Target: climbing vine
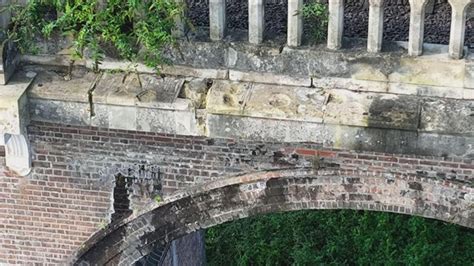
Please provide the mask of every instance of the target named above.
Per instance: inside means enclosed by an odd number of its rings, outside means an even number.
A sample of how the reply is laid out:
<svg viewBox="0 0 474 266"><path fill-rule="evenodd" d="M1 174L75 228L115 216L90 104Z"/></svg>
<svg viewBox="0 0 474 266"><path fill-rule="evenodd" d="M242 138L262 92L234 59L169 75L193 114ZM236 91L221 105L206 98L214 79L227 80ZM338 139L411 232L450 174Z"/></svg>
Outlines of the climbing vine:
<svg viewBox="0 0 474 266"><path fill-rule="evenodd" d="M31 0L25 5L14 4L10 5L10 11L14 14L11 25L7 32L8 37L16 43L22 52L37 52L36 41L38 37L50 38L52 36L62 35L72 40L73 58L79 58L90 57L97 67L102 61L106 52L113 53L124 59L134 62L139 61L145 62L148 66L156 68L164 63L162 52L165 47L176 43L173 35L176 19L183 15L184 6L172 0L110 0L106 1L88 0Z"/></svg>

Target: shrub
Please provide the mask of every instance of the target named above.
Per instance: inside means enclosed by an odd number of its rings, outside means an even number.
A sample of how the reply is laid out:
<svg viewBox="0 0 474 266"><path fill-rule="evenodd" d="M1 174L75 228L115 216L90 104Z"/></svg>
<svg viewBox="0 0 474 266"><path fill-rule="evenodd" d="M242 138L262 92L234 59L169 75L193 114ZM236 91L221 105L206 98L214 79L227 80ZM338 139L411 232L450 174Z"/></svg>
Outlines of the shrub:
<svg viewBox="0 0 474 266"><path fill-rule="evenodd" d="M311 0L310 2L304 5L302 11L301 11L309 30L311 40L317 43L321 42L326 39L328 23L328 8L327 4L320 3L318 0Z"/></svg>
<svg viewBox="0 0 474 266"><path fill-rule="evenodd" d="M121 58L132 61L142 60L149 66L156 68L164 62L161 56L163 47L174 43L173 33L176 18L182 15L184 6L172 0L108 0L105 5L96 0L29 0L25 7L17 4L11 4L11 11L15 14L12 20L12 24L7 33L10 39L17 43L22 52L35 52L36 36L49 37L53 34L63 34L73 39L74 58L83 58L86 50L88 56L98 65L103 58L105 52L104 47L112 46Z"/></svg>

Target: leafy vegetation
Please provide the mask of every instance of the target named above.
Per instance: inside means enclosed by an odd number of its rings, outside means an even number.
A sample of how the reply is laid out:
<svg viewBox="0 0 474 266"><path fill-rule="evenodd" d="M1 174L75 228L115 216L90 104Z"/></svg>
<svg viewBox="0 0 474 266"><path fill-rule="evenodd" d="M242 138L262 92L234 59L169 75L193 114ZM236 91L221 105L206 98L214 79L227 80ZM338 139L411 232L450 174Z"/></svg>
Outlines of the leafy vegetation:
<svg viewBox="0 0 474 266"><path fill-rule="evenodd" d="M164 62L162 56L162 49L166 46L174 43L173 33L176 19L183 15L184 6L173 0L108 0L105 5L103 1L91 0L29 0L26 6L11 3L10 8L13 15L12 24L7 33L9 38L17 43L22 52L37 52L35 38L39 36L50 37L56 34L61 34L70 38L73 42L74 58L84 58L85 52L98 65L103 58L106 48L112 47L121 58L133 61L142 60L149 66L156 68Z"/></svg>
<svg viewBox="0 0 474 266"><path fill-rule="evenodd" d="M306 28L310 29L309 30L310 38L317 43L321 42L326 39L328 23L329 19L329 12L327 4L320 3L318 0L312 0L305 4L301 12L306 24L310 26Z"/></svg>
<svg viewBox="0 0 474 266"><path fill-rule="evenodd" d="M240 220L210 228L206 233L206 251L209 265L354 265L470 265L474 262L474 234L473 230L433 220L396 214L340 210L338 211L305 211L273 214Z"/></svg>

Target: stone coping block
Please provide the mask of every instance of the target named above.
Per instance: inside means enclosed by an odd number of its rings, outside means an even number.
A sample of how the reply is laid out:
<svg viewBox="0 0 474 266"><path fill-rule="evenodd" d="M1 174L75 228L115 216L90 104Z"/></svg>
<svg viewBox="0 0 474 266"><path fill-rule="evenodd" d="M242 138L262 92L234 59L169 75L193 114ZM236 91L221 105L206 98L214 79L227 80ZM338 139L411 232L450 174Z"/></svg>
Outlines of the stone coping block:
<svg viewBox="0 0 474 266"><path fill-rule="evenodd" d="M8 85L0 86L0 134L10 134L19 135L26 132L26 127L29 122L28 105L28 99L26 92L36 74L32 72L22 72L17 72Z"/></svg>
<svg viewBox="0 0 474 266"><path fill-rule="evenodd" d="M382 128L423 132L434 132L446 134L453 134L474 135L473 101L391 94L387 93L355 92L350 90L334 89L325 90L316 88L295 87L226 81L218 81L213 84L208 94L207 103L207 113L212 114L282 120L301 121L308 123L318 123L361 127L366 128Z"/></svg>
<svg viewBox="0 0 474 266"><path fill-rule="evenodd" d="M447 46L431 45L425 44L425 55L418 57L409 57L404 52L404 44L392 45L388 51L374 54L365 52L365 48L355 44L350 48L338 51L330 51L323 47L309 47L294 48L263 45L258 46L244 43L220 42L195 42L179 41L179 51L171 48L165 52L165 57L172 62L174 66L164 66L159 70L161 75L182 76L186 79L192 77L263 83L294 86L320 87L324 89L339 88L357 91L387 92L391 93L461 99L474 99L469 89L474 89L474 63L472 54L461 60L451 60L447 53ZM118 71L135 70L141 73L156 74L157 71L140 64L134 64L106 59L99 67L104 70ZM59 55L33 56L26 55L22 58L25 63L61 65L70 62ZM91 60L85 60L76 63L91 68Z"/></svg>

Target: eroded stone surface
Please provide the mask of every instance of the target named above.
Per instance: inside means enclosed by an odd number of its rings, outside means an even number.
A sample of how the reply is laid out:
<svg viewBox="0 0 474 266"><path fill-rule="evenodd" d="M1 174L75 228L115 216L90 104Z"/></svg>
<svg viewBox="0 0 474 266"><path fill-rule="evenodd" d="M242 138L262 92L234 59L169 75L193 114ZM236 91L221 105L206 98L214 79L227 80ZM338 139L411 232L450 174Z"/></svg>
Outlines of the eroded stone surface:
<svg viewBox="0 0 474 266"><path fill-rule="evenodd" d="M29 113L28 98L26 94L26 91L35 77L35 73L18 72L7 85L0 86L0 133L20 134L24 133L29 122Z"/></svg>
<svg viewBox="0 0 474 266"><path fill-rule="evenodd" d="M70 75L67 73L67 69L58 67L44 68L37 66L24 67L25 71L30 71L38 73L38 74L28 92L29 96L34 98L49 99L74 102L88 102L88 92L90 89L96 78L97 74L94 73L84 68L74 68Z"/></svg>
<svg viewBox="0 0 474 266"><path fill-rule="evenodd" d="M95 103L104 103L120 105L134 105L154 103L156 102L170 104L174 102L178 95L185 80L177 78L163 78L157 75L130 73L119 73L115 74L105 72L95 87L93 93Z"/></svg>
<svg viewBox="0 0 474 266"><path fill-rule="evenodd" d="M250 98L246 101L243 114L248 116L270 118L297 120L309 122L323 122L324 106L328 99L329 95L322 90L312 88L292 87L258 84L254 84L251 88Z"/></svg>
<svg viewBox="0 0 474 266"><path fill-rule="evenodd" d="M423 102L420 123L420 128L425 131L440 132L456 134L465 134L474 135L474 101L465 101L449 99L427 99Z"/></svg>
<svg viewBox="0 0 474 266"><path fill-rule="evenodd" d="M208 112L218 113L239 114L243 111L244 105L249 95L251 87L251 84L247 83L232 82L220 81L215 81L208 94L207 99L207 108Z"/></svg>

